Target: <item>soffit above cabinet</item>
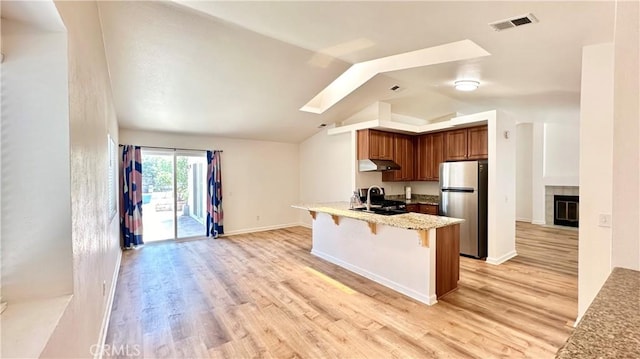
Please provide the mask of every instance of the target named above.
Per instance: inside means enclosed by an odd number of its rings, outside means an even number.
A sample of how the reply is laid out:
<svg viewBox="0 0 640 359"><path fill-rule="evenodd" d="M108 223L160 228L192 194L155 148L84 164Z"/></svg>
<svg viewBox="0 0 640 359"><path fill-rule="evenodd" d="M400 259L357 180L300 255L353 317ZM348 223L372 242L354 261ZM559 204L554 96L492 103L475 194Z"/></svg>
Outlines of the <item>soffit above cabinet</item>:
<svg viewBox="0 0 640 359"><path fill-rule="evenodd" d="M376 119L332 128L327 131L328 135L333 135L366 129L375 129L390 132L409 134L413 135L439 131L454 128L463 128L487 124L487 119L481 120L478 118L483 118L483 114L487 113L487 118L492 116L495 111L488 111L482 113L470 115L465 115L452 118L450 120L418 125L399 122L396 121Z"/></svg>

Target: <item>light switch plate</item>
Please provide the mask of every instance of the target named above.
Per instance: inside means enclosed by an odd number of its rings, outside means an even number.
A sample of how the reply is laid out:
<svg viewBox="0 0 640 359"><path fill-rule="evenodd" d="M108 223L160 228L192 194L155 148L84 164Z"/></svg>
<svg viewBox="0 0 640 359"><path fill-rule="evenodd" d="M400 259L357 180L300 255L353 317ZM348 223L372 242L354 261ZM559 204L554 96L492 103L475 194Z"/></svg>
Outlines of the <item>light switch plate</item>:
<svg viewBox="0 0 640 359"><path fill-rule="evenodd" d="M599 214L598 221L598 226L603 227L611 227L611 215L609 214Z"/></svg>

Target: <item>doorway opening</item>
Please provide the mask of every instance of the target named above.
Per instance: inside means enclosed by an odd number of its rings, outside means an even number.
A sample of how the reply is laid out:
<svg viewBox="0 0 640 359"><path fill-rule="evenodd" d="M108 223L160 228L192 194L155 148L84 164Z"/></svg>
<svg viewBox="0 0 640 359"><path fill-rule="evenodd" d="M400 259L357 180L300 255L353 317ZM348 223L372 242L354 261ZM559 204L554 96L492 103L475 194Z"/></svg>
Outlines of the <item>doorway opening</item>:
<svg viewBox="0 0 640 359"><path fill-rule="evenodd" d="M154 149L142 148L143 225L144 231L144 239L145 243L167 240L196 237L206 235L205 223L206 217L206 151L181 151L170 149Z"/></svg>

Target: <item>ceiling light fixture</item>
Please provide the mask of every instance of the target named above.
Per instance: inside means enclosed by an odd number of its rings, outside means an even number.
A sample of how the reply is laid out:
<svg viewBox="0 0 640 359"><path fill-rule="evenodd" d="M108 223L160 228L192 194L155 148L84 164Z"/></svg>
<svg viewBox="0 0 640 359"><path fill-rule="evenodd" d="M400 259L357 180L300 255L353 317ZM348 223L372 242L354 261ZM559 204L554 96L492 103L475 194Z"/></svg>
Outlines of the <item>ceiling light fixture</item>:
<svg viewBox="0 0 640 359"><path fill-rule="evenodd" d="M479 82L474 80L459 80L454 82L454 86L456 90L461 91L473 91L477 89L479 85Z"/></svg>

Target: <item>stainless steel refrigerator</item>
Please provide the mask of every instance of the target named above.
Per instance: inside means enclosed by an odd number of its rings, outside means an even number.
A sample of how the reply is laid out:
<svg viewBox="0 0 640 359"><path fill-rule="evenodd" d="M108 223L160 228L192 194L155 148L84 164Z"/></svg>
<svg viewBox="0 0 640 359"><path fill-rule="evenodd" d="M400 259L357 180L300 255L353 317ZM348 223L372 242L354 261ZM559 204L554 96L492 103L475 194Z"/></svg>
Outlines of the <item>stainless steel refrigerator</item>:
<svg viewBox="0 0 640 359"><path fill-rule="evenodd" d="M485 258L487 254L487 184L488 180L487 161L462 161L460 162L445 162L440 165L440 203L439 210L441 216L460 218L465 220L460 226L460 251L462 255L478 258Z"/></svg>

